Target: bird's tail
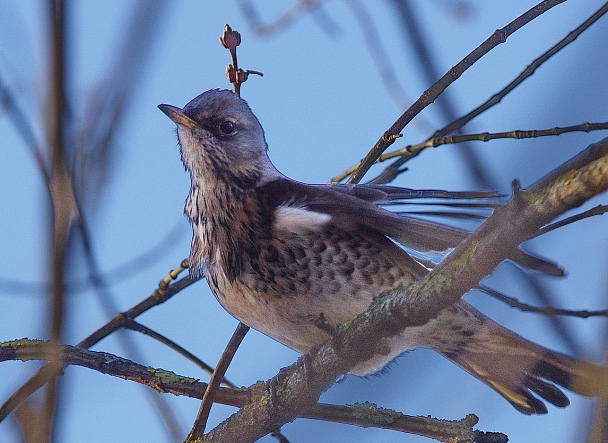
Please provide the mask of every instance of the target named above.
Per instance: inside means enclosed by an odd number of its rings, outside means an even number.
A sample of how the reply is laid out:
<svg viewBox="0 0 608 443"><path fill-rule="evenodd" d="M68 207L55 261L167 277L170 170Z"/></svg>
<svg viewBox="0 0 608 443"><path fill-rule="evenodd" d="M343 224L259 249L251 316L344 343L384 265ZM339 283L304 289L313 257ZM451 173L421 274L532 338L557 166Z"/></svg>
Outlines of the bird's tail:
<svg viewBox="0 0 608 443"><path fill-rule="evenodd" d="M527 340L496 324L463 302L458 308L464 308L469 316L474 316L479 321L471 340L462 341L460 346L452 346L450 350L440 349L440 353L495 390L511 403L516 409L525 414L547 414L547 409L543 401L537 398L534 394L558 407L565 407L570 403L568 398L557 385L580 395L592 397L601 395L608 390L608 368L600 366L546 349Z"/></svg>

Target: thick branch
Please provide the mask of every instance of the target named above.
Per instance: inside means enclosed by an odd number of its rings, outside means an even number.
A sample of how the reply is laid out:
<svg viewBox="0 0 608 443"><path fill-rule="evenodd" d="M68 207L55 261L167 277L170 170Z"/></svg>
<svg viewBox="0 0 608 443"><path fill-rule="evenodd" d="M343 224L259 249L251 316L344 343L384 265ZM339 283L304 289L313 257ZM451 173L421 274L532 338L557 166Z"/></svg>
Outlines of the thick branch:
<svg viewBox="0 0 608 443"><path fill-rule="evenodd" d="M330 387L334 380L356 365L383 351L383 339L401 333L406 327L424 324L476 286L517 248L519 244L537 235L541 227L569 209L577 207L593 196L608 189L608 138L590 147L525 191L515 187L513 198L509 203L497 209L487 221L456 248L449 256L424 278L406 289L380 295L366 312L339 329L329 341L315 347L291 366L282 370L264 386L259 384L252 387L252 402L212 430L202 441L251 442L306 413L314 407L321 392Z"/></svg>

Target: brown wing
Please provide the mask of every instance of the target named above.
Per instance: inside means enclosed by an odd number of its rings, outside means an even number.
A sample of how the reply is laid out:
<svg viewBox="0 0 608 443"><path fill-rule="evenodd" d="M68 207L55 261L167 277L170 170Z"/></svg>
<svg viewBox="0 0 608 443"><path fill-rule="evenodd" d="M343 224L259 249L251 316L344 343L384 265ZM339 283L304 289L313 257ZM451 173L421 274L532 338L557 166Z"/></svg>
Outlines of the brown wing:
<svg viewBox="0 0 608 443"><path fill-rule="evenodd" d="M380 204L386 200L388 194L378 190L378 185L368 189L364 184L361 189L339 186L317 185L308 185L286 179L280 179L267 184L259 190L277 206L294 204L302 206L314 211L331 215L334 219L359 224L389 237L405 246L421 252L432 251L444 251L455 246L468 235L468 232L445 225L394 214L379 207L370 201L375 201Z"/></svg>
<svg viewBox="0 0 608 443"><path fill-rule="evenodd" d="M284 204L298 204L313 211L329 214L337 220L349 221L376 231L413 250L423 253L432 251L445 252L459 244L470 232L443 224L397 214L383 209L377 205L393 204L413 199L434 198L453 200L460 199L479 201L491 199L488 203L478 203L483 207L491 208L496 205L494 193L484 192L453 192L437 190L415 190L390 186L372 185L308 185L285 178L270 182L259 189L271 203L278 206ZM552 275L563 276L564 272L556 264L518 249L511 258L518 265ZM455 203L465 209L470 202Z"/></svg>

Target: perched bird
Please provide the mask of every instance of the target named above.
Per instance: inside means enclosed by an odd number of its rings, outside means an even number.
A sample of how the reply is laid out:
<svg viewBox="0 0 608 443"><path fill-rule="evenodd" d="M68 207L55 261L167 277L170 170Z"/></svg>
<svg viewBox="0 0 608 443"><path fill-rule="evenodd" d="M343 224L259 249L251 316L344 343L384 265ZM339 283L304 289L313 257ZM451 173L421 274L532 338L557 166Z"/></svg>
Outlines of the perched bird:
<svg viewBox="0 0 608 443"><path fill-rule="evenodd" d="M441 191L422 191L379 185L309 185L292 180L281 174L269 160L263 128L244 100L229 90L210 90L193 99L182 109L164 104L158 106L176 124L182 160L190 175L191 187L184 209L193 227L189 271L194 275L204 274L213 293L222 306L238 320L301 353L329 337L315 322L321 314L329 324L341 324L365 311L375 296L392 287L405 287L426 274L429 270L397 244L415 251L443 251L456 245L468 234L464 231L440 224L395 214L379 206L402 200L421 197L466 198L488 197L488 193L453 193ZM557 406L564 407L570 402L558 385L583 395L594 395L594 377L596 366L543 348L499 326L462 299L425 325L409 328L389 343L391 351L388 355L376 355L352 369L352 374L363 375L376 372L404 351L418 347L434 349L497 391L524 414L547 413L546 406L536 395Z"/></svg>

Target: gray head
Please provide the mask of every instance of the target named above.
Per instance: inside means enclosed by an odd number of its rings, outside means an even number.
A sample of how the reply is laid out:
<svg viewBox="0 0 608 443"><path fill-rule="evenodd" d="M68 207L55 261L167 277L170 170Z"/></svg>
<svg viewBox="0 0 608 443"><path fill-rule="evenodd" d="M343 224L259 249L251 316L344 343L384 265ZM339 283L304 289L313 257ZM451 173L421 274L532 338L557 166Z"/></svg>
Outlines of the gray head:
<svg viewBox="0 0 608 443"><path fill-rule="evenodd" d="M262 126L245 101L231 91L214 89L203 93L192 100L182 109L169 105L162 104L158 107L178 125L178 137L181 147L182 160L185 166L190 172L193 181L205 181L229 176L229 180L238 183L244 180L249 183L262 184L280 175L271 163L267 155L267 147Z"/></svg>

